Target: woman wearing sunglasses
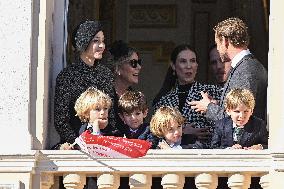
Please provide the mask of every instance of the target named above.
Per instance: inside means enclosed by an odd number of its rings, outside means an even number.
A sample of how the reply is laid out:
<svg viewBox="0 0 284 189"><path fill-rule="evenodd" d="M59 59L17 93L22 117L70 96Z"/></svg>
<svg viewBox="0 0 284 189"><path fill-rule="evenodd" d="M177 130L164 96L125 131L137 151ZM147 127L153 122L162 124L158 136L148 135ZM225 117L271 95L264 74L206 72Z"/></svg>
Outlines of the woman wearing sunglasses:
<svg viewBox="0 0 284 189"><path fill-rule="evenodd" d="M211 141L211 134L213 131L213 122L208 121L203 114L197 113L187 105L187 101L191 101L195 99L202 99L201 91L206 92L215 99L218 99L221 94L221 89L214 85L207 85L196 81L195 78L197 71L198 66L196 54L193 48L186 44L177 46L172 52L171 55L171 63L162 87L153 102L154 110L158 109L159 107L164 106L178 107L183 116L186 118L186 123L184 126L182 140L182 145L186 145L184 148L209 148ZM190 143L196 143L193 145L187 145Z"/></svg>
<svg viewBox="0 0 284 189"><path fill-rule="evenodd" d="M109 50L110 53L115 66L114 70L115 74L115 82L114 86L116 94L114 100L114 108L116 120L116 128L121 132L119 132L121 136L123 135L124 131L123 122L118 115L118 110L117 112L118 105L118 101L119 97L127 91L132 90L132 86L136 84L138 84L140 71L141 69L141 59L139 59L139 55L137 51L133 48L128 46L128 44L120 40L119 41L115 41L111 46Z"/></svg>

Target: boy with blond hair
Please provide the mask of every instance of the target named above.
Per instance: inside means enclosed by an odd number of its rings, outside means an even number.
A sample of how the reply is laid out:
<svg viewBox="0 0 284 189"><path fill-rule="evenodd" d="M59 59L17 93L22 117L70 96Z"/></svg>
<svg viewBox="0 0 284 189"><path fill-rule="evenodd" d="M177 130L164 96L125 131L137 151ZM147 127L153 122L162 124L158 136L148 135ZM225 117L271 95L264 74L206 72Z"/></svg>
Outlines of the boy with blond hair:
<svg viewBox="0 0 284 189"><path fill-rule="evenodd" d="M114 135L109 127L107 127L108 123L108 113L112 103L111 99L108 95L101 91L93 87L89 87L87 90L82 93L76 101L75 104L74 108L76 112L76 116L78 116L82 123L81 127L79 128L78 129L78 136L84 132L85 130L89 130L92 134L97 135ZM64 143L62 144L61 144L59 149L63 150L78 149L80 148L76 145L68 143Z"/></svg>
<svg viewBox="0 0 284 189"><path fill-rule="evenodd" d="M167 106L163 106L159 108L158 108L154 115L153 116L150 122L150 129L152 134L160 139L159 145L155 147L157 148L164 149L170 148L175 149L182 149L181 145L180 147L181 142L182 132L182 127L185 121L185 119L179 111L178 109L171 107Z"/></svg>
<svg viewBox="0 0 284 189"><path fill-rule="evenodd" d="M252 116L255 105L255 100L253 95L251 91L247 89L239 88L235 88L230 91L226 96L225 103L224 105L227 113L229 116L217 121L216 122L214 134L212 139L211 148L219 148L242 149L247 149L260 150L267 147L268 139L268 134L265 123L264 121L256 117Z"/></svg>
<svg viewBox="0 0 284 189"><path fill-rule="evenodd" d="M82 93L78 99L76 101L74 108L76 112L76 117L77 115L83 124L81 128L80 127L79 135L87 129L90 130L92 134L97 134L95 135L103 134L103 135L107 134L106 132L106 128L108 124L108 114L112 103L111 99L108 95L101 91L93 87L89 87L86 91Z"/></svg>
<svg viewBox="0 0 284 189"><path fill-rule="evenodd" d="M81 121L83 125L81 127L79 131L79 135L83 133L84 131L89 130L92 134L97 135L103 135L105 136L114 135L114 132L108 124L108 118L110 107L111 109L112 102L111 98L107 94L100 90L94 87L89 87L86 91L82 93L78 99L76 100L74 108L76 112L76 116L78 116ZM85 188L97 188L96 180L92 177L87 177L87 183Z"/></svg>

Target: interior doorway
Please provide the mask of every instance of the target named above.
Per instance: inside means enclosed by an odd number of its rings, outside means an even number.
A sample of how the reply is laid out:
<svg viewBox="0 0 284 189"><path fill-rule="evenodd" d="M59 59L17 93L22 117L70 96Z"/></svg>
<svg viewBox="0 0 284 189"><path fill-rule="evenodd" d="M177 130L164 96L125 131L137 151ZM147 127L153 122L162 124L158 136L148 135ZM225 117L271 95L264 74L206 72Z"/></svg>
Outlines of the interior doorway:
<svg viewBox="0 0 284 189"><path fill-rule="evenodd" d="M208 49L214 42L214 34L212 28L218 22L228 17L235 16L239 17L245 20L248 26L251 37L250 50L261 62L267 69L268 39L268 20L269 0L253 0L249 1L245 0L234 0L230 1L216 0L180 0L176 1L168 0L107 0L69 0L68 19L68 31L70 37L71 32L76 25L83 20L88 19L100 19L105 25L106 46L115 40L124 40L139 50L143 61L143 65L137 89L143 91L147 97L149 106L161 86L167 69L169 65L169 56L172 49L177 45L184 43L188 43L195 47L199 64L198 69L197 80L201 82L211 82L208 64ZM72 47L69 42L67 54L68 62L71 62L73 54Z"/></svg>

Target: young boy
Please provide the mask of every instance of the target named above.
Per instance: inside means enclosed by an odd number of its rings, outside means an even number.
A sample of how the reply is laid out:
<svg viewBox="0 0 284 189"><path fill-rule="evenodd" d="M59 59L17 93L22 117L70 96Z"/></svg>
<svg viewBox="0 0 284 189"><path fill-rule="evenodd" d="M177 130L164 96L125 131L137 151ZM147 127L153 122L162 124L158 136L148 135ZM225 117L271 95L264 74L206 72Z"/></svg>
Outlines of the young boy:
<svg viewBox="0 0 284 189"><path fill-rule="evenodd" d="M138 139L147 140L147 138L150 132L149 126L150 125L142 122L144 122L144 118L147 116L148 110L147 106L146 99L143 93L138 91L127 91L119 98L118 107L118 112L120 117L124 123L125 125L122 131L121 130L123 136L124 134L126 138L133 139Z"/></svg>
<svg viewBox="0 0 284 189"><path fill-rule="evenodd" d="M97 135L113 135L113 132L109 126L108 128L108 114L112 103L111 99L108 95L101 91L93 87L89 87L86 91L82 93L78 99L76 101L74 108L76 112L76 116L78 116L83 124L80 129L79 131L79 135L85 131L85 130L89 130L92 134ZM87 183L84 188L97 188L97 184L95 179L92 177L87 177Z"/></svg>
<svg viewBox="0 0 284 189"><path fill-rule="evenodd" d="M86 91L82 93L78 99L76 101L75 106L74 108L76 112L76 116L78 116L83 124L81 128L80 127L79 135L87 129L90 130L92 134L99 135L104 135L109 134L106 127L107 127L108 123L108 113L112 103L111 99L108 95L101 91L93 87L89 87Z"/></svg>
<svg viewBox="0 0 284 189"><path fill-rule="evenodd" d="M185 119L177 109L167 106L163 106L158 109L157 110L153 116L150 123L150 129L153 135L154 135L161 139L157 147L155 148L166 149L170 148L175 149L182 149L181 145L180 147L182 132L182 127L184 123Z"/></svg>
<svg viewBox="0 0 284 189"><path fill-rule="evenodd" d="M108 123L108 112L110 108L112 102L110 97L108 95L101 91L93 87L89 87L86 91L84 91L76 101L75 104L74 108L76 112L76 116L78 116L82 123L83 123L80 129L78 135L79 135L85 131L85 130L89 130L92 134L99 135L112 135L112 134L109 128L107 127ZM74 148L70 145L72 144L65 143L59 148L62 149L70 149ZM75 149L77 148L75 145Z"/></svg>
<svg viewBox="0 0 284 189"><path fill-rule="evenodd" d="M255 104L254 96L249 90L245 89L235 88L230 91L226 96L225 103L225 108L227 113L230 117L224 118L216 122L214 134L212 139L211 148L215 148L246 149L250 149L259 150L267 148L268 138L268 134L265 123L264 121L256 117L252 116L253 111Z"/></svg>

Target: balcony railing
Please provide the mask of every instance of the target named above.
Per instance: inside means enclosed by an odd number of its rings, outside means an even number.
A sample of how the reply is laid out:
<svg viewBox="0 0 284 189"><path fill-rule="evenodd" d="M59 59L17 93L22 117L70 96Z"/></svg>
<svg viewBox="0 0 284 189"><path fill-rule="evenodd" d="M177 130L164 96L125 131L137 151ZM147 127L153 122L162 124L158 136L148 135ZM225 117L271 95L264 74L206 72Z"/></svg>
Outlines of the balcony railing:
<svg viewBox="0 0 284 189"><path fill-rule="evenodd" d="M269 172L272 170L284 170L284 154L274 154L267 150L258 151L244 150L150 150L144 158L132 159L93 158L79 151L59 151L40 150L27 153L0 155L0 180L3 180L3 174L14 173L24 173L30 176L30 180L22 181L16 177L11 179L14 183L19 181L24 183L26 189L28 188L57 189L56 182L58 176L63 176L63 182L66 189L82 189L86 181L86 177L97 177L97 187L106 189L111 188L115 189L119 187L119 183L120 177L129 177L129 187L135 189L150 189L152 184L152 177L162 177L161 184L163 188L174 189L179 189L184 187L186 177L195 177L195 186L199 189L215 189L218 185L218 177L228 177L228 188L241 189L249 188L252 177L260 177L260 184L262 188L269 188Z"/></svg>

